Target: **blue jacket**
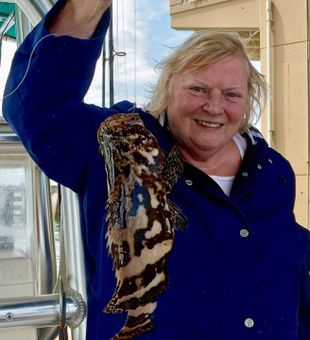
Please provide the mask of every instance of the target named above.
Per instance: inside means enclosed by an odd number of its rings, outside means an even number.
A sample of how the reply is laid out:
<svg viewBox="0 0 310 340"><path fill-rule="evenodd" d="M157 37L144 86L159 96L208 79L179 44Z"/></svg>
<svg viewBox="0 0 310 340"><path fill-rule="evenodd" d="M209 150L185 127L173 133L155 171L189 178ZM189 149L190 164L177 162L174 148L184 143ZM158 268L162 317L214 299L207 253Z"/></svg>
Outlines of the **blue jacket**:
<svg viewBox="0 0 310 340"><path fill-rule="evenodd" d="M269 147L254 129L243 135L247 140L247 149L243 162L234 182L230 197L226 196L215 182L208 175L186 163L183 175L173 188L171 198L182 210L187 217L189 224L186 230L177 232L174 246L168 262L169 284L168 290L158 298L158 306L154 315L155 331L140 337L143 339L188 340L192 339L225 340L310 340L310 279L309 232L296 223L293 212L295 193L295 183L294 174L288 162L278 153ZM19 88L4 101L3 110L5 117L19 136L33 159L49 177L72 189L78 193L83 206L85 222L83 228L89 275L89 303L87 340L106 340L116 333L124 323L126 316L106 314L101 312L114 291L115 283L111 260L107 253L105 235L105 203L107 195L106 180L103 159L99 153L96 132L99 125L107 116L119 112L128 112L132 110L132 103L121 102L108 109L85 104L83 98L91 81L109 21L109 11L104 15L92 39L84 40L67 37L46 37L37 45L38 41L48 34L46 23L64 3L60 0L52 10L28 37L16 53L6 89L6 96L15 89L25 74L31 51L35 48L29 71ZM156 137L165 152L169 152L174 144L172 137L150 114L137 109L146 126Z"/></svg>

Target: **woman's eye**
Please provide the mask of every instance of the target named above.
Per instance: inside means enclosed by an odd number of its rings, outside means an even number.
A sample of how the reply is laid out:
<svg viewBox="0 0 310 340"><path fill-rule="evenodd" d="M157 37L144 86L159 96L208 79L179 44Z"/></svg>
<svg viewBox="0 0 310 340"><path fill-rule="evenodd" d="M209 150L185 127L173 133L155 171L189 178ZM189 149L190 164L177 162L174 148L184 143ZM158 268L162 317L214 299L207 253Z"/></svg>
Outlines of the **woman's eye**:
<svg viewBox="0 0 310 340"><path fill-rule="evenodd" d="M231 92L227 92L226 95L227 96L230 98L240 98L241 97L239 93Z"/></svg>
<svg viewBox="0 0 310 340"><path fill-rule="evenodd" d="M202 93L206 92L205 91L205 89L201 87L192 87L189 89L195 92Z"/></svg>

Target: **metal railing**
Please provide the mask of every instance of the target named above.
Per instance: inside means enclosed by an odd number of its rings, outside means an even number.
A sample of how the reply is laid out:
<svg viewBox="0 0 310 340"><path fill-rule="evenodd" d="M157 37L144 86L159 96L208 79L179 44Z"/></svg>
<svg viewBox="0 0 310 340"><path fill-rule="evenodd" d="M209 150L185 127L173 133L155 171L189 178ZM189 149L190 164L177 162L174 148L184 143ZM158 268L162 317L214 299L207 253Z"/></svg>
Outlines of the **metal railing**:
<svg viewBox="0 0 310 340"><path fill-rule="evenodd" d="M8 299L0 301L0 328L22 327L29 326L40 328L45 327L63 327L63 325L67 325L73 329L79 326L83 320L86 314L86 305L79 293L72 289L68 289L65 294L60 290L59 294L55 294L27 297L22 297Z"/></svg>

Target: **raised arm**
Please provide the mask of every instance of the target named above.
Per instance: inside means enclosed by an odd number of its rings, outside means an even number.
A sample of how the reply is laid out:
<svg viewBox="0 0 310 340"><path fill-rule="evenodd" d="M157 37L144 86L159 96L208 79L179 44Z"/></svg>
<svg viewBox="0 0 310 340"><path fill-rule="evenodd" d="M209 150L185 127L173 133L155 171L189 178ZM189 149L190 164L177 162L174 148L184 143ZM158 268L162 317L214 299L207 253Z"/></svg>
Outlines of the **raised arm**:
<svg viewBox="0 0 310 340"><path fill-rule="evenodd" d="M96 28L104 13L111 4L113 0L68 0L61 11L53 19L49 24L49 29L50 33L57 34L62 34L65 32L69 35L74 37L83 38L91 38L94 33Z"/></svg>
<svg viewBox="0 0 310 340"><path fill-rule="evenodd" d="M92 80L97 60L100 56L105 34L110 22L110 13L107 9L112 0L99 0L96 8L96 0L59 0L43 20L30 34L19 48L14 57L4 96L3 113L5 118L16 132L34 160L49 177L76 191L83 191L87 175L91 154L90 150L97 150L96 129L105 116L111 114L110 110L88 105L82 102ZM49 33L57 33L56 37Z"/></svg>

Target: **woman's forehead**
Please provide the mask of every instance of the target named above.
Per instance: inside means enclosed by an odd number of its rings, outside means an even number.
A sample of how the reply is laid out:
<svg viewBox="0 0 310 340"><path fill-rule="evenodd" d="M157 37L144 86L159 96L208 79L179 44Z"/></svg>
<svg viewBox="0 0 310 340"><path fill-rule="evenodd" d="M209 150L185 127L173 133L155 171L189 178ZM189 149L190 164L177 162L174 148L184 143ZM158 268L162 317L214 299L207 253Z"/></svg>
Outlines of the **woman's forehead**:
<svg viewBox="0 0 310 340"><path fill-rule="evenodd" d="M205 67L198 70L186 70L177 74L171 79L173 83L176 82L189 82L194 81L202 85L212 87L215 83L219 83L229 87L247 87L250 75L250 71L247 62L244 58L226 58L211 65Z"/></svg>
<svg viewBox="0 0 310 340"><path fill-rule="evenodd" d="M222 68L227 72L244 72L249 78L250 74L250 70L249 63L245 56L241 53L237 53L232 55L228 55L211 62L209 61L203 62L203 60L200 60L199 63L193 60L186 65L180 70L174 73L173 77L180 75L196 75L198 76L202 74L207 73L211 70L215 70L216 72L220 72Z"/></svg>

